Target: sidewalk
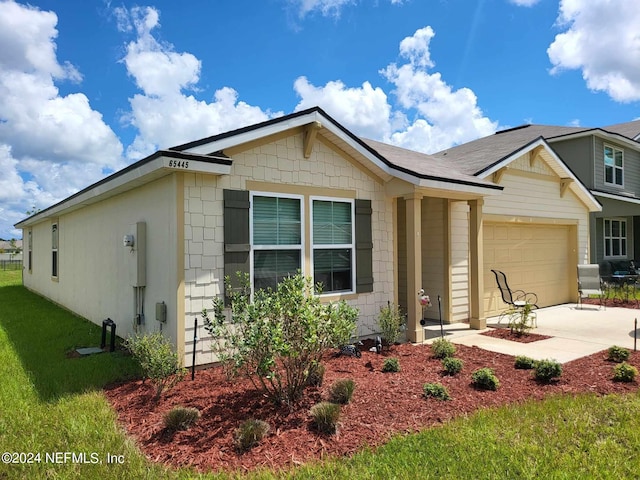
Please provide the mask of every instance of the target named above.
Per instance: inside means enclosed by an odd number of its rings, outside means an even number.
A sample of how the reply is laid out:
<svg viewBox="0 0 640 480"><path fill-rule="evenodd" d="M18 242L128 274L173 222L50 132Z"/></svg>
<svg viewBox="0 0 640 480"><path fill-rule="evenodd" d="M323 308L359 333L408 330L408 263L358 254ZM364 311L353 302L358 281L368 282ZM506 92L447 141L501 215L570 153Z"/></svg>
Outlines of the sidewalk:
<svg viewBox="0 0 640 480"><path fill-rule="evenodd" d="M604 350L613 345L617 345L634 350L634 320L640 317L640 310L616 307L599 308L592 305L585 305L583 309L577 309L575 304L558 305L537 310L537 328L531 332L554 337L526 344L480 335L482 331L470 329L467 323L444 325L445 337L454 343L469 346L476 346L487 350L515 356L523 355L536 359L554 359L563 363ZM424 329L428 340L424 343L430 343L436 338L440 337L440 324L430 322ZM487 327L498 326L498 317L487 318ZM637 346L640 348L640 338Z"/></svg>

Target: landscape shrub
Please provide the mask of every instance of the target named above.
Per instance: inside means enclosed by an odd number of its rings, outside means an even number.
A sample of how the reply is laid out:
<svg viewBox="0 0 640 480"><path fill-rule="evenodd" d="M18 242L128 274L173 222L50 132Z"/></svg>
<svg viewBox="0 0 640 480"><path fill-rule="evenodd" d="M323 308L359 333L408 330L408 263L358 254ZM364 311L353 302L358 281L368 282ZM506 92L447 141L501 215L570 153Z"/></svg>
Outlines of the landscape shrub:
<svg viewBox="0 0 640 480"><path fill-rule="evenodd" d="M462 371L464 363L461 359L453 357L447 357L442 360L442 364L446 374L453 376Z"/></svg>
<svg viewBox="0 0 640 480"><path fill-rule="evenodd" d="M336 432L341 411L341 408L339 404L328 402L321 402L311 407L310 412L314 424L319 431L323 433L332 434Z"/></svg>
<svg viewBox="0 0 640 480"><path fill-rule="evenodd" d="M531 369L535 368L536 362L536 360L526 356L517 356L515 360L515 368L518 369Z"/></svg>
<svg viewBox="0 0 640 480"><path fill-rule="evenodd" d="M439 383L425 383L423 386L423 392L425 397L430 398L434 398L445 401L446 400L450 400L450 395L446 387Z"/></svg>
<svg viewBox="0 0 640 480"><path fill-rule="evenodd" d="M180 367L177 353L173 349L171 342L160 332L155 332L150 334L132 336L125 340L124 345L131 353L140 365L144 379L149 379L154 385L156 390L155 392L154 401L158 401L163 391L171 388L181 380L185 374L185 370Z"/></svg>
<svg viewBox="0 0 640 480"><path fill-rule="evenodd" d="M626 362L622 362L614 367L614 373L613 380L621 382L633 382L637 376L638 372L637 368L631 365Z"/></svg>
<svg viewBox="0 0 640 480"><path fill-rule="evenodd" d="M615 345L610 347L607 351L607 356L608 360L613 361L617 363L620 363L628 360L630 355L630 351L628 349Z"/></svg>
<svg viewBox="0 0 640 480"><path fill-rule="evenodd" d="M176 406L164 414L163 421L166 430L173 432L181 430L185 430L192 426L197 421L200 416L198 409L190 407Z"/></svg>
<svg viewBox="0 0 640 480"><path fill-rule="evenodd" d="M314 287L311 279L303 277L300 273L284 279L277 285L276 290L262 289L255 291L251 301L249 275L238 273L236 282L232 285L230 278L225 276L226 290L230 304L230 319L225 315L223 298L213 299L213 317L206 309L202 312L205 328L213 336L212 349L219 360L227 365L231 372L246 375L256 388L277 404L292 404L301 398L313 365L320 363L323 354L327 349L345 345L354 334L358 309L350 306L345 301L333 302L320 302L319 286Z"/></svg>
<svg viewBox="0 0 640 480"><path fill-rule="evenodd" d="M377 320L377 324L380 330L383 339L386 341L387 345L393 345L400 337L405 325L405 320L402 314L400 307L393 303L388 302L387 306L381 307Z"/></svg>
<svg viewBox="0 0 640 480"><path fill-rule="evenodd" d="M382 368L382 371L386 373L389 372L398 372L400 371L400 367L398 359L393 357L391 357L384 360Z"/></svg>
<svg viewBox="0 0 640 480"><path fill-rule="evenodd" d="M324 365L318 362L313 362L309 367L306 382L308 386L318 387L322 386L324 378L325 370Z"/></svg>
<svg viewBox="0 0 640 480"><path fill-rule="evenodd" d="M536 362L534 369L534 378L539 381L545 382L549 382L560 377L562 373L562 365L558 362L554 360L546 359Z"/></svg>
<svg viewBox="0 0 640 480"><path fill-rule="evenodd" d="M431 346L432 351L435 358L442 359L448 357L453 357L456 352L456 348L454 344L448 340L444 338L439 338L434 340Z"/></svg>
<svg viewBox="0 0 640 480"><path fill-rule="evenodd" d="M246 451L252 448L264 438L268 434L270 427L268 423L264 421L256 419L248 419L241 423L239 427L234 432L234 442L239 451Z"/></svg>
<svg viewBox="0 0 640 480"><path fill-rule="evenodd" d="M332 385L330 389L330 402L338 404L348 404L352 397L353 393L355 389L355 382L350 379L340 379L335 381Z"/></svg>
<svg viewBox="0 0 640 480"><path fill-rule="evenodd" d="M487 367L486 367L475 370L472 374L472 381L475 386L482 389L489 390L496 390L500 385L499 379L497 377L494 373L493 370Z"/></svg>

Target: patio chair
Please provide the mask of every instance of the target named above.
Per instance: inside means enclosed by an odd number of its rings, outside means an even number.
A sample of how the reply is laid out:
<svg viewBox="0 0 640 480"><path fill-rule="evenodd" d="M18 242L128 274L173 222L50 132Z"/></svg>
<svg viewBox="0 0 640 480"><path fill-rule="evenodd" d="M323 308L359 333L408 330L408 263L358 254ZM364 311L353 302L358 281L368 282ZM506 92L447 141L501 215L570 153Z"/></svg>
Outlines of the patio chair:
<svg viewBox="0 0 640 480"><path fill-rule="evenodd" d="M578 305L582 310L582 298L587 298L592 295L597 295L600 301L600 306L606 307L604 300L606 296L606 286L600 275L600 269L598 264L585 264L581 265L577 265L578 285Z"/></svg>
<svg viewBox="0 0 640 480"><path fill-rule="evenodd" d="M523 309L527 304L537 309L537 305L538 299L536 294L531 292L526 292L522 290L511 290L508 284L505 274L500 270L490 270L494 273L503 301L512 308L518 310Z"/></svg>

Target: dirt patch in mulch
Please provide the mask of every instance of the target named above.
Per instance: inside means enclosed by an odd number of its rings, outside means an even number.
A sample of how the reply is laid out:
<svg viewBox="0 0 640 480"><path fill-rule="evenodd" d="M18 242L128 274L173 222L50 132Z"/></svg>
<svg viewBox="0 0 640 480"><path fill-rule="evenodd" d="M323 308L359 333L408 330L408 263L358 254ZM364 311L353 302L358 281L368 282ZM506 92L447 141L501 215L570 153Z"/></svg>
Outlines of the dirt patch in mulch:
<svg viewBox="0 0 640 480"><path fill-rule="evenodd" d="M401 344L379 354L364 349L361 359L327 354L324 360L326 370L323 387L309 388L296 409L276 408L246 380L229 381L219 367L196 372L194 382L188 377L165 395L157 405L152 404L153 387L147 382L133 381L106 388L106 395L117 412L119 422L150 460L173 466L191 466L199 470L247 470L263 467L280 469L331 456L350 456L366 446L379 446L388 440L391 435L419 431L480 409L542 398L554 394L573 394L589 392L601 395L637 391L638 383L612 382L613 363L606 360L606 351L565 364L561 380L549 385L540 384L533 379L531 371L514 369L514 357L458 344L456 356L464 361L463 372L453 377L445 375L440 360L433 358L429 345ZM323 435L314 430L308 413L311 406L327 398L330 385L340 378L354 379L357 386L351 403L342 408L341 424L338 433L332 436ZM270 424L270 433L261 443L245 454L234 449L233 432L247 418L263 419ZM203 415L191 429L168 435L163 428L163 414L176 405L196 407ZM471 372L482 367L491 367L502 383L498 391L478 391L471 383ZM445 402L425 398L421 393L425 382L440 382L448 388L453 400ZM386 357L398 357L401 369L399 373L382 373L382 364ZM640 368L640 354L633 352L629 362Z"/></svg>
<svg viewBox="0 0 640 480"><path fill-rule="evenodd" d="M520 343L530 343L551 338L553 338L550 336L532 333L530 332L522 334L512 333L510 328L493 328L487 331L480 334L483 335L501 339L508 340Z"/></svg>

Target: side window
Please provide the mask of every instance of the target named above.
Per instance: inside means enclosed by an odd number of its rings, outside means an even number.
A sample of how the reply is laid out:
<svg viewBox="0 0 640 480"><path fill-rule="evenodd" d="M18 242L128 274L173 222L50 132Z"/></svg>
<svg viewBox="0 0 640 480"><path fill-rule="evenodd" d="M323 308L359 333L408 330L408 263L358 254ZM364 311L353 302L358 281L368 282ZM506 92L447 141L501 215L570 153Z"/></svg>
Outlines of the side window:
<svg viewBox="0 0 640 480"><path fill-rule="evenodd" d="M33 258L32 253L33 248L32 235L32 231L30 228L27 233L27 265L28 271L32 271L33 266L32 263Z"/></svg>
<svg viewBox="0 0 640 480"><path fill-rule="evenodd" d="M252 195L251 207L252 211L251 235L253 260L253 284L255 290L270 288L275 289L278 283L284 278L302 269L302 253L303 249L302 232L302 197L288 197L257 193Z"/></svg>
<svg viewBox="0 0 640 480"><path fill-rule="evenodd" d="M59 236L58 223L53 223L52 226L52 269L51 273L52 277L57 278L58 276L58 263L59 259L58 254L58 242Z"/></svg>
<svg viewBox="0 0 640 480"><path fill-rule="evenodd" d="M604 149L604 155L605 183L620 186L624 186L624 156L622 150L605 144Z"/></svg>
<svg viewBox="0 0 640 480"><path fill-rule="evenodd" d="M354 288L354 262L355 258L354 237L354 205L353 201L320 198L312 200L312 221L313 275L314 283L322 283L322 293L352 292Z"/></svg>

